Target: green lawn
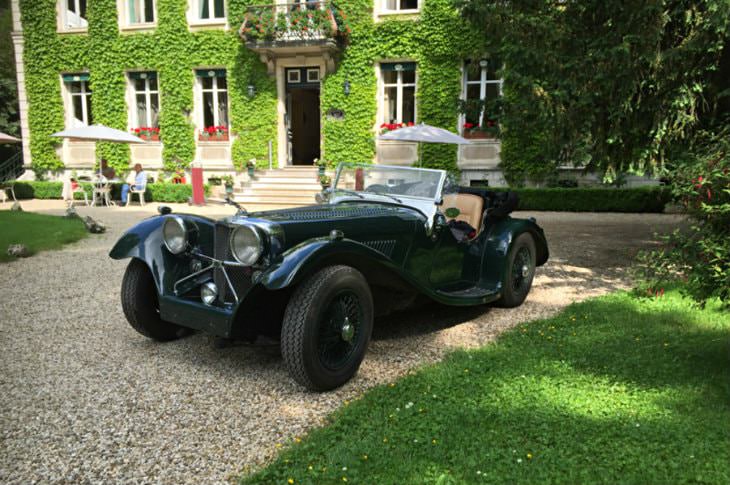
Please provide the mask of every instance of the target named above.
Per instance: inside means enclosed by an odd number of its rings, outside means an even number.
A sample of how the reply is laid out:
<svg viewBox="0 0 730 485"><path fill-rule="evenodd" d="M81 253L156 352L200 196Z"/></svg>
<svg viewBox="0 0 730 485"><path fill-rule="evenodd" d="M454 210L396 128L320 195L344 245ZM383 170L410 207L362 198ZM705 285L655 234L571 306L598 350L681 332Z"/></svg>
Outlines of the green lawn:
<svg viewBox="0 0 730 485"><path fill-rule="evenodd" d="M332 416L329 424L285 448L276 462L259 473L242 479L242 483L271 484L425 484L534 484L629 484L730 483L730 313L722 313L716 306L698 310L674 290L657 299L644 299L621 293L573 305L553 319L525 323L480 350L454 353L442 363L422 370L391 385L375 388L357 401L345 405Z"/></svg>
<svg viewBox="0 0 730 485"><path fill-rule="evenodd" d="M44 250L60 248L63 244L77 241L86 236L87 232L81 220L26 212L0 211L0 262L16 259L7 255L7 249L10 244L25 244L32 253Z"/></svg>

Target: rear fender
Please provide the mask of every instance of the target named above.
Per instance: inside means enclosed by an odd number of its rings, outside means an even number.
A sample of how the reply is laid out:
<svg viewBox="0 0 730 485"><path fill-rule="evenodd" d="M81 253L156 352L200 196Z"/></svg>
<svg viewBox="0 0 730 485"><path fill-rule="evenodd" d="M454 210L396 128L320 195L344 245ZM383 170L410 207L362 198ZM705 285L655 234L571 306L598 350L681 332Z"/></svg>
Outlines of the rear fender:
<svg viewBox="0 0 730 485"><path fill-rule="evenodd" d="M546 240L542 229L534 221L526 219L515 219L509 218L500 221L491 226L488 231L482 262L482 269L481 282L486 287L500 288L507 269L507 256L513 241L523 233L529 233L535 242L536 250L536 265L541 266L547 261L549 254Z"/></svg>

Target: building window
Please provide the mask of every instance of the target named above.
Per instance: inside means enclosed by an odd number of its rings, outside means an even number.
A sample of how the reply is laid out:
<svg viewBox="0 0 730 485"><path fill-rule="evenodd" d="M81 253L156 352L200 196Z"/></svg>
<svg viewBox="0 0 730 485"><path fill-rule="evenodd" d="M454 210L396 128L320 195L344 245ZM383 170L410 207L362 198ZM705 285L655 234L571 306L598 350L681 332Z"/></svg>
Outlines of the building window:
<svg viewBox="0 0 730 485"><path fill-rule="evenodd" d="M155 5L154 0L123 0L126 25L150 24L155 22Z"/></svg>
<svg viewBox="0 0 730 485"><path fill-rule="evenodd" d="M488 121L495 108L495 103L501 95L503 82L496 73L501 66L501 62L494 60L482 60L480 61L466 61L464 68L464 81L462 101L463 125L483 127Z"/></svg>
<svg viewBox="0 0 730 485"><path fill-rule="evenodd" d="M91 91L89 87L89 73L82 73L80 74L71 74L63 75L63 83L65 88L66 98L67 126L72 128L91 125L93 123L91 99Z"/></svg>
<svg viewBox="0 0 730 485"><path fill-rule="evenodd" d="M223 132L227 133L229 123L228 118L229 106L227 90L227 86L226 71L222 69L212 69L210 70L198 70L196 74L198 89L198 104L199 108L198 123L202 134L215 132L218 133Z"/></svg>
<svg viewBox="0 0 730 485"><path fill-rule="evenodd" d="M193 7L196 20L203 21L209 21L219 19L225 19L225 9L224 0L193 0Z"/></svg>
<svg viewBox="0 0 730 485"><path fill-rule="evenodd" d="M131 112L131 124L133 128L159 128L159 91L157 75L155 72L130 72L129 77L133 102Z"/></svg>
<svg viewBox="0 0 730 485"><path fill-rule="evenodd" d="M419 0L382 0L382 8L383 12L413 12L419 10Z"/></svg>
<svg viewBox="0 0 730 485"><path fill-rule="evenodd" d="M381 94L383 118L382 122L386 124L402 124L415 123L416 115L416 63L410 62L401 63L381 63Z"/></svg>
<svg viewBox="0 0 730 485"><path fill-rule="evenodd" d="M63 31L64 30L88 29L87 14L87 0L62 0L61 5L61 22Z"/></svg>

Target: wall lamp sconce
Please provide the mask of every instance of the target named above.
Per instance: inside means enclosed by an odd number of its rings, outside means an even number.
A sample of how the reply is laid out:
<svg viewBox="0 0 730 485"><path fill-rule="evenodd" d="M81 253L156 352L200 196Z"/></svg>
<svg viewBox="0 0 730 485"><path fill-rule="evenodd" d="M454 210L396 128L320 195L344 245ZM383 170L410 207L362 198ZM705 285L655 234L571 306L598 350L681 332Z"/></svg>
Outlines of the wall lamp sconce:
<svg viewBox="0 0 730 485"><path fill-rule="evenodd" d="M251 84L250 83L247 87L247 94L249 98L250 99L251 99L255 96L256 92L256 90L255 85Z"/></svg>
<svg viewBox="0 0 730 485"><path fill-rule="evenodd" d="M345 95L345 96L349 96L351 92L351 84L349 80L345 80L345 81L343 84L343 91Z"/></svg>

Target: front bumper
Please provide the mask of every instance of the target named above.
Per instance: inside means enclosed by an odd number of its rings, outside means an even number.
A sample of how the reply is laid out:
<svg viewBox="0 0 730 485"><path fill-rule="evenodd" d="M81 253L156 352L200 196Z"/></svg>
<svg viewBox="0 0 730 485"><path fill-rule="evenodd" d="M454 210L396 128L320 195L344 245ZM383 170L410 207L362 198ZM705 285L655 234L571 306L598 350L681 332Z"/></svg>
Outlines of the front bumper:
<svg viewBox="0 0 730 485"><path fill-rule="evenodd" d="M230 306L222 307L205 305L201 302L192 301L172 296L159 296L160 317L164 320L172 323L220 337L231 338L232 334L234 314L234 307Z"/></svg>

